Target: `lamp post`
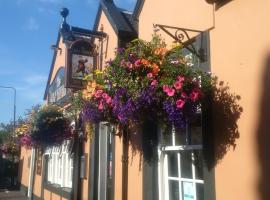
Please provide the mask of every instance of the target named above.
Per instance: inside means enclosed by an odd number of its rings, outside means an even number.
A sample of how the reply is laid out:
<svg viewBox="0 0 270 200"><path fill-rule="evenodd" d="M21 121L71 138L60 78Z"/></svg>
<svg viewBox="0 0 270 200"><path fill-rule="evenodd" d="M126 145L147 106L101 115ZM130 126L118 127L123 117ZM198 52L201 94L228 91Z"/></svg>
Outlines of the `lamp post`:
<svg viewBox="0 0 270 200"><path fill-rule="evenodd" d="M0 86L0 88L8 89L12 89L14 92L14 96L13 109L14 107L13 114L13 133L15 136L16 121L16 89L14 87L8 86Z"/></svg>
<svg viewBox="0 0 270 200"><path fill-rule="evenodd" d="M14 96L13 109L14 107L13 114L13 137L15 136L16 120L16 89L14 87L6 86L0 86L0 88L9 89L13 90L14 92ZM14 186L14 155L12 155L12 163L11 170L12 168L11 177L11 186Z"/></svg>

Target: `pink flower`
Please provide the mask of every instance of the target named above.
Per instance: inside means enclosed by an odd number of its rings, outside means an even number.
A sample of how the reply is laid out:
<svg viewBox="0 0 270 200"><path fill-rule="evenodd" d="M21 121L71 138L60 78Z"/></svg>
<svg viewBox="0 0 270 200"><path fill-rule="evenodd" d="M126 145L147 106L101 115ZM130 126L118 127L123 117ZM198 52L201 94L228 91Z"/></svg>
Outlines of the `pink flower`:
<svg viewBox="0 0 270 200"><path fill-rule="evenodd" d="M183 99L187 99L188 97L188 96L184 91L183 93L182 91L181 96Z"/></svg>
<svg viewBox="0 0 270 200"><path fill-rule="evenodd" d="M120 114L117 115L119 116L117 116L120 121L121 121L125 118Z"/></svg>
<svg viewBox="0 0 270 200"><path fill-rule="evenodd" d="M200 93L199 89L195 89L191 92L190 97L193 102L197 101L200 97Z"/></svg>
<svg viewBox="0 0 270 200"><path fill-rule="evenodd" d="M181 99L178 99L176 102L176 107L182 109L184 107L185 103L185 101Z"/></svg>
<svg viewBox="0 0 270 200"><path fill-rule="evenodd" d="M179 81L176 81L174 84L175 89L177 90L181 90L183 85L183 83Z"/></svg>
<svg viewBox="0 0 270 200"><path fill-rule="evenodd" d="M158 83L157 80L154 80L151 82L151 86L157 86Z"/></svg>
<svg viewBox="0 0 270 200"><path fill-rule="evenodd" d="M148 73L147 76L149 79L153 77L153 74L152 73Z"/></svg>
<svg viewBox="0 0 270 200"><path fill-rule="evenodd" d="M109 104L113 103L112 102L112 99L109 95L106 99L106 103Z"/></svg>
<svg viewBox="0 0 270 200"><path fill-rule="evenodd" d="M127 65L129 69L132 69L133 68L133 64L130 62L128 62Z"/></svg>
<svg viewBox="0 0 270 200"><path fill-rule="evenodd" d="M107 93L103 93L102 96L102 98L107 99L109 95Z"/></svg>
<svg viewBox="0 0 270 200"><path fill-rule="evenodd" d="M102 90L97 90L94 94L94 95L96 98L100 98L103 92Z"/></svg>
<svg viewBox="0 0 270 200"><path fill-rule="evenodd" d="M174 96L175 92L175 89L169 88L166 93L167 93L168 96Z"/></svg>
<svg viewBox="0 0 270 200"><path fill-rule="evenodd" d="M120 66L122 67L126 66L126 63L124 59L123 58L120 62Z"/></svg>
<svg viewBox="0 0 270 200"><path fill-rule="evenodd" d="M178 81L183 82L185 81L185 77L183 76L179 76L177 77Z"/></svg>
<svg viewBox="0 0 270 200"><path fill-rule="evenodd" d="M98 106L98 109L101 110L104 108L103 103L101 101Z"/></svg>
<svg viewBox="0 0 270 200"><path fill-rule="evenodd" d="M170 89L168 85L163 85L163 91L166 92Z"/></svg>
<svg viewBox="0 0 270 200"><path fill-rule="evenodd" d="M140 65L142 64L140 60L136 60L134 64L135 64L136 67L142 66Z"/></svg>

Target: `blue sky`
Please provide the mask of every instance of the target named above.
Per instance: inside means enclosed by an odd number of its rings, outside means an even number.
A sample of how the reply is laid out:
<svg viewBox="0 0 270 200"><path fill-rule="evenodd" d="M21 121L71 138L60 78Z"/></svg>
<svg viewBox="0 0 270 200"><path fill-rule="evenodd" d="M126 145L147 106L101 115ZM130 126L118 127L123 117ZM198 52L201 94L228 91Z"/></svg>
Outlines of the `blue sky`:
<svg viewBox="0 0 270 200"><path fill-rule="evenodd" d="M70 25L85 28L92 29L99 2L99 0L0 0L0 86L12 86L16 88L17 92L17 116L23 116L26 110L39 103L43 103L43 96L53 54L50 46L56 42L57 34L61 19L59 12L63 6L71 10L67 20ZM5 89L0 88L0 123L6 123L13 119L13 90ZM115 0L115 4L119 7L129 10L133 10L136 0Z"/></svg>

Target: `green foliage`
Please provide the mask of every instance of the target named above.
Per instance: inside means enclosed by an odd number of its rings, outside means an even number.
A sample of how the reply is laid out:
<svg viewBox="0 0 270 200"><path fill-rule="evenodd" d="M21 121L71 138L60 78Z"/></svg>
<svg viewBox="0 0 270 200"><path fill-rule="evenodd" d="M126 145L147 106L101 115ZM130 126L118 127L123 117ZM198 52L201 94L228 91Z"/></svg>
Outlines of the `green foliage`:
<svg viewBox="0 0 270 200"><path fill-rule="evenodd" d="M69 139L71 136L70 122L63 114L59 107L52 105L47 105L49 106L44 106L42 107L38 110L32 110L32 111L30 115L30 135L32 139L34 144L44 146L48 146L60 144L66 139Z"/></svg>

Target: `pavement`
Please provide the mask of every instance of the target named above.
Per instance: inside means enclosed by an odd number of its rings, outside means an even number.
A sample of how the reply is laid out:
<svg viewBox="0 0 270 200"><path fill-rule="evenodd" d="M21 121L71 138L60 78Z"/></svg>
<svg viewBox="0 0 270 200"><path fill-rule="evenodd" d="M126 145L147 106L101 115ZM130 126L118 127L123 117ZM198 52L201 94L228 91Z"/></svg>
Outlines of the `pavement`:
<svg viewBox="0 0 270 200"><path fill-rule="evenodd" d="M11 186L10 181L10 179L2 177L0 177L0 200L28 200L24 193L19 190L19 186Z"/></svg>
<svg viewBox="0 0 270 200"><path fill-rule="evenodd" d="M27 196L26 198L25 196L21 191L17 190L16 190L0 189L0 200L28 200Z"/></svg>

